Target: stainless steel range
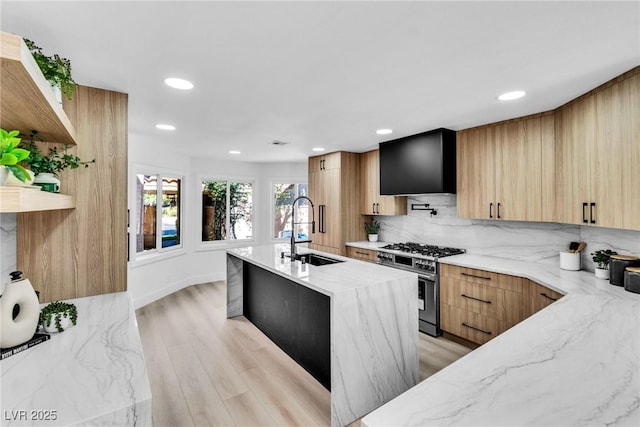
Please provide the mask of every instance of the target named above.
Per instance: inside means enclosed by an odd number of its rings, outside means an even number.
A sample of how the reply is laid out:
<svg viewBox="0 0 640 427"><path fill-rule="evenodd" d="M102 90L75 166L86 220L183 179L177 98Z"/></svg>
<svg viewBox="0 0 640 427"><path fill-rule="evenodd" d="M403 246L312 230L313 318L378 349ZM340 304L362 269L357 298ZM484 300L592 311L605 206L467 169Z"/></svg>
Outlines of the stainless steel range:
<svg viewBox="0 0 640 427"><path fill-rule="evenodd" d="M393 243L378 249L377 256L378 264L385 265L418 273L418 290L419 330L433 336L441 335L440 324L439 301L439 271L438 258L465 253L464 249L445 247L408 242L409 243Z"/></svg>

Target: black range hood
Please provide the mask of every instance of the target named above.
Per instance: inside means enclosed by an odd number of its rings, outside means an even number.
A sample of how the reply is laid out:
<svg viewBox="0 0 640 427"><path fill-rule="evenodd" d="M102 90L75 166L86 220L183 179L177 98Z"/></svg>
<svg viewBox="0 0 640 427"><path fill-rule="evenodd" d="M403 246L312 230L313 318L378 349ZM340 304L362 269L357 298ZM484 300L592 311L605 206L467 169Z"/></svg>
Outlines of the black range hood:
<svg viewBox="0 0 640 427"><path fill-rule="evenodd" d="M433 193L456 193L456 132L448 129L440 128L434 130L385 142L379 143L380 169L380 195L403 195Z"/></svg>

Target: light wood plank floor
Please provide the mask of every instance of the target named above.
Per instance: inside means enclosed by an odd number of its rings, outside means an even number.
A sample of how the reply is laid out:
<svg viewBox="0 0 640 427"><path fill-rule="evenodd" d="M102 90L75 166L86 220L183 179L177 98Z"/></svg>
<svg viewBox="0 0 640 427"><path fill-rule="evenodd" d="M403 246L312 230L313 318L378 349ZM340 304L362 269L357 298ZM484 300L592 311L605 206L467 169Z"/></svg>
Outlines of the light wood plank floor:
<svg viewBox="0 0 640 427"><path fill-rule="evenodd" d="M146 306L136 311L153 398L153 426L330 426L330 394L318 382L284 353L245 318L226 319L226 287L224 281L191 286ZM443 338L436 339L420 333L420 376L423 380L472 350Z"/></svg>

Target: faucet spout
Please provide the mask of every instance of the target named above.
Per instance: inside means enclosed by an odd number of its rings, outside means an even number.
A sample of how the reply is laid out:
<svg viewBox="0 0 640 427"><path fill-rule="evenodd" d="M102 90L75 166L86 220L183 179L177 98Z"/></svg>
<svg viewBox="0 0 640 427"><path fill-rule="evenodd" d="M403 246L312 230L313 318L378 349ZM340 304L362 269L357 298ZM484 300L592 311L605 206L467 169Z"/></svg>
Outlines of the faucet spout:
<svg viewBox="0 0 640 427"><path fill-rule="evenodd" d="M312 203L311 199L305 196L300 196L292 201L291 227L290 250L290 255L292 260L296 260L300 258L296 250L296 243L307 243L312 241L308 240L297 241L296 236L295 225L300 224L309 224L309 222L305 223L297 223L295 220L295 208L296 204L299 200L306 199L311 206L312 216L312 220L310 223L312 227L312 233L315 233L315 215L313 201Z"/></svg>

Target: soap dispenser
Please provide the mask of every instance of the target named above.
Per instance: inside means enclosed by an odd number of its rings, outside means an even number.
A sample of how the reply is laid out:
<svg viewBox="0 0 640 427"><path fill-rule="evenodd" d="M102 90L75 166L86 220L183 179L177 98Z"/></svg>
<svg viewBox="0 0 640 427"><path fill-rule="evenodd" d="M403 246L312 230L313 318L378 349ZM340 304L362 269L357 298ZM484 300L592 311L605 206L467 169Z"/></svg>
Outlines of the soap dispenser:
<svg viewBox="0 0 640 427"><path fill-rule="evenodd" d="M10 272L11 282L7 284L4 292L0 297L0 348L10 348L24 343L28 341L34 336L39 320L40 310L38 297L29 280L22 278L22 272L18 271Z"/></svg>

